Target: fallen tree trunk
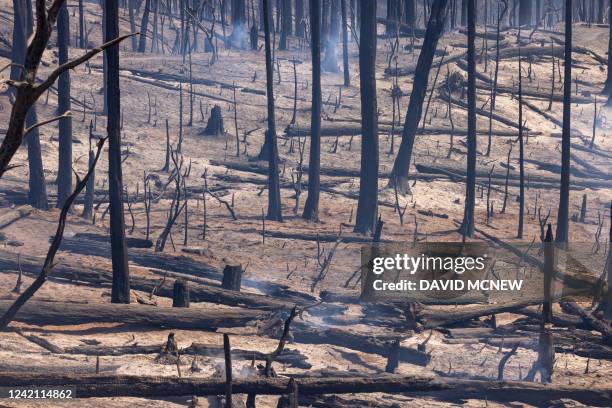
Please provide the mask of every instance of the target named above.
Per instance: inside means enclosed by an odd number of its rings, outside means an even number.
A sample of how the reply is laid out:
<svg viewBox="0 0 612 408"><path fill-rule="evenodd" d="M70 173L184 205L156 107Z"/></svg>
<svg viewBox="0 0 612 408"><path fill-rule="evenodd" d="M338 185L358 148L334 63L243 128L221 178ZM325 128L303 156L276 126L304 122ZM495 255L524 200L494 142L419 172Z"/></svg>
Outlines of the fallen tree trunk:
<svg viewBox="0 0 612 408"><path fill-rule="evenodd" d="M595 290L599 290L601 285L599 279L589 275L590 271L584 269L579 271L580 275L568 273L565 273L556 268L553 271L555 280L562 281L567 289L573 289L578 291L578 293L595 293ZM476 227L475 231L497 245L511 252L524 261L542 270L544 269L544 263L539 259L525 252L521 249L494 236ZM453 220L457 224L461 224L457 220Z"/></svg>
<svg viewBox="0 0 612 408"><path fill-rule="evenodd" d="M355 126L334 126L332 127L325 127L321 129L321 137L352 136L361 136L361 127ZM417 131L417 135L423 135L432 136L436 135L449 137L451 131L451 127L420 127ZM285 134L290 137L302 137L311 135L310 128L290 128L285 131ZM519 132L511 131L497 130L492 132L492 136L505 137L517 137ZM463 128L457 128L452 132L457 136L463 136L467 135L467 129ZM382 126L378 128L380 134L390 134L391 130L391 126ZM477 129L476 133L482 135L488 135L489 131L484 129ZM402 134L401 127L396 126L393 134ZM535 132L529 134L541 134L541 132Z"/></svg>
<svg viewBox="0 0 612 408"><path fill-rule="evenodd" d="M134 304L82 304L59 302L43 302L30 300L21 307L14 320L39 326L50 325L73 325L91 323L120 323L141 326L145 326L213 331L221 327L241 327L260 319L268 317L266 313L259 311L244 309L221 309L213 307L201 308L176 308L156 307ZM13 302L4 300L0 304L0 314L4 313Z"/></svg>
<svg viewBox="0 0 612 408"><path fill-rule="evenodd" d="M141 354L156 354L162 352L164 345L151 345L105 346L90 346L86 345L57 349L56 353L61 353L94 356L117 356ZM224 358L224 351L223 346L211 345L196 343L192 343L190 346L179 350L179 355L201 355L209 357ZM305 369L309 369L313 366L307 362L307 357L297 350L285 349L276 359L277 362L293 367ZM241 360L252 360L265 361L267 356L266 354L260 351L256 351L237 349L231 349L232 359Z"/></svg>
<svg viewBox="0 0 612 408"><path fill-rule="evenodd" d="M454 177L461 181L466 177L466 170L457 166L445 165L441 163L434 166L418 164L416 166L417 171L429 174L444 174L450 177ZM612 188L612 181L606 180L593 180L590 178L585 178L571 177L571 183L573 188L578 189L581 187L597 189L600 188ZM547 188L551 186L558 188L560 182L558 178L541 176L529 174L529 186L535 188ZM506 176L505 172L493 172L491 175L492 180L491 185L499 185L502 180L504 185ZM476 169L476 177L483 179L488 178L488 172ZM519 180L519 175L510 171L509 176L509 180ZM509 183L510 187L514 184Z"/></svg>
<svg viewBox="0 0 612 408"><path fill-rule="evenodd" d="M382 335L362 334L335 328L323 328L311 326L304 322L294 321L292 324L292 334L295 342L307 344L328 344L342 347L367 353L376 354L387 357L390 352L392 342L400 338L405 338L413 336L413 332L409 330L401 332L401 335ZM399 361L421 366L426 366L430 360L430 356L423 352L408 347L400 346L398 354Z"/></svg>
<svg viewBox="0 0 612 408"><path fill-rule="evenodd" d="M587 324L591 330L595 330L602 334L602 340L605 345L612 346L612 328L609 322L599 319L586 311L579 306L574 302L561 302L562 308L567 311L575 314L581 317L585 324Z"/></svg>
<svg viewBox="0 0 612 408"><path fill-rule="evenodd" d="M175 272L211 280L219 283L209 289L215 289L220 286L223 276L222 272L214 267L188 256L159 253L154 253L145 250L131 249L129 253L130 261L138 266L171 272ZM300 292L290 291L286 285L246 278L242 279L242 285L263 291L266 295L282 297L285 303L310 303L316 301L314 297ZM101 256L111 260L110 241L88 242L86 234L77 234L73 237L64 239L61 249L89 256ZM229 291L230 299L235 297L231 295ZM210 301L208 300L193 300L198 301ZM216 295L221 294L216 291ZM217 302L225 304L229 303Z"/></svg>
<svg viewBox="0 0 612 408"><path fill-rule="evenodd" d="M0 215L0 229L4 228L8 226L14 222L20 219L29 215L33 211L33 207L29 205L23 205L12 209L3 210L4 214Z"/></svg>
<svg viewBox="0 0 612 408"><path fill-rule="evenodd" d="M359 377L296 378L300 395L374 393L406 393L453 392L455 397L499 401L517 401L539 406L546 404L552 399L568 398L591 406L610 406L612 402L612 387L594 387L547 385L530 382L510 381L505 382L416 376L381 375L377 376ZM0 374L0 386L13 388L28 387L76 387L76 398L109 397L142 397L147 398L177 396L202 396L221 395L225 393L226 382L222 379L209 379L166 377L63 375L41 375L5 372ZM232 381L232 391L236 394L279 395L287 394L290 378L257 378Z"/></svg>
<svg viewBox="0 0 612 408"><path fill-rule="evenodd" d="M273 310L292 307L293 303L268 296L245 292L239 292L226 290L219 287L207 286L200 284L191 284L190 289L190 299L195 302L206 302L222 304L233 306L245 306ZM110 270L92 268L82 269L62 264L58 264L53 268L50 279L55 279L59 278L70 281L83 282L100 287L105 285L110 286L112 279ZM42 259L36 257L21 255L18 263L16 254L0 250L0 270L11 270L18 271L20 266L24 274L38 276ZM132 274L131 279L131 289L151 293L155 288L155 294L159 296L173 298L173 287L172 282L164 282L163 284L140 275Z"/></svg>
<svg viewBox="0 0 612 408"><path fill-rule="evenodd" d="M541 303L541 300L533 299L501 305L487 305L468 308L460 308L453 310L436 311L425 309L419 313L419 320L423 323L426 328L433 328L456 323L469 321L484 316L488 316L501 313L510 312L515 313L519 310L525 307Z"/></svg>

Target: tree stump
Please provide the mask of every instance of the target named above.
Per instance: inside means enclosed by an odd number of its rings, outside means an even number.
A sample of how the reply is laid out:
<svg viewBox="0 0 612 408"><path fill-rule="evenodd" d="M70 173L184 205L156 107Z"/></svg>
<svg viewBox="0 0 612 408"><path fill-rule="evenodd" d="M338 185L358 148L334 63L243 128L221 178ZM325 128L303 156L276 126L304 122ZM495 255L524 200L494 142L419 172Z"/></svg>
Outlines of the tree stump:
<svg viewBox="0 0 612 408"><path fill-rule="evenodd" d="M397 340L392 341L389 348L389 353L387 357L387 363L385 369L386 373L394 373L397 368L399 364L399 359L400 339L395 339Z"/></svg>
<svg viewBox="0 0 612 408"><path fill-rule="evenodd" d="M182 279L178 279L174 282L173 293L173 307L184 307L188 308L190 301L189 293L188 282L182 280Z"/></svg>
<svg viewBox="0 0 612 408"><path fill-rule="evenodd" d="M221 111L220 105L216 105L212 108L210 117L205 128L202 132L202 134L207 135L214 135L212 136L221 135L225 133Z"/></svg>
<svg viewBox="0 0 612 408"><path fill-rule="evenodd" d="M239 292L241 288L241 282L243 270L240 264L235 265L226 265L223 271L222 288Z"/></svg>

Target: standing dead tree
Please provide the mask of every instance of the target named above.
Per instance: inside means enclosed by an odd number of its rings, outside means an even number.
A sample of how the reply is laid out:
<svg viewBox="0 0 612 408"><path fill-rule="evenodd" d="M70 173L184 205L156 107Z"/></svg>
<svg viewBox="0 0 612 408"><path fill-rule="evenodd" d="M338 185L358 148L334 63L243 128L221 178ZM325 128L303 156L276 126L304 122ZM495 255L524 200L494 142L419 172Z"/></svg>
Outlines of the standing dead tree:
<svg viewBox="0 0 612 408"><path fill-rule="evenodd" d="M311 119L311 130L309 160L308 177L308 194L303 213L303 218L318 222L318 213L320 190L320 160L321 118L321 108L322 104L321 87L321 6L320 0L310 0L309 9L310 9L311 39L312 73L312 96Z"/></svg>
<svg viewBox="0 0 612 408"><path fill-rule="evenodd" d="M65 227L66 219L71 206L76 198L86 186L89 178L95 167L103 149L106 138L102 138L98 143L97 150L93 163L82 180L77 176L77 182L76 187L72 194L67 198L61 210L57 228L46 256L41 272L28 288L23 292L7 310L0 319L0 330L5 329L15 316L19 310L36 292L44 284L55 264L54 261L55 256L61 244Z"/></svg>
<svg viewBox="0 0 612 408"><path fill-rule="evenodd" d="M519 214L517 238L523 239L524 219L525 196L524 157L524 148L523 125L523 108L522 85L522 71L521 48L520 43L518 46L518 92L519 106L518 119L519 133L518 137L519 147L519 176L520 180L519 185Z"/></svg>
<svg viewBox="0 0 612 408"><path fill-rule="evenodd" d="M266 72L268 128L265 134L265 140L262 152L267 146L268 169L268 204L267 217L269 220L282 221L282 215L280 193L280 183L278 171L279 163L275 118L273 87L273 79L272 50L270 40L271 20L271 10L268 0L263 0L264 14L265 57Z"/></svg>
<svg viewBox="0 0 612 408"><path fill-rule="evenodd" d="M361 11L359 65L360 76L361 126L362 139L361 150L361 163L359 197L354 231L362 233L372 233L375 227L378 211L378 179L379 165L378 120L375 71L376 67L376 46L377 42L376 27L376 2L364 1L360 3Z"/></svg>
<svg viewBox="0 0 612 408"><path fill-rule="evenodd" d="M28 45L21 76L19 80L8 80L4 82L16 89L15 97L6 134L0 146L0 178L13 167L10 163L14 155L22 143L25 135L38 125L33 125L25 129L25 120L28 112L41 95L52 86L62 73L83 63L102 51L119 43L125 39L137 34L135 33L118 37L100 46L89 51L83 55L59 66L44 80L40 83L36 83L37 72L44 52L46 48L59 12L65 0L55 0L47 10L45 0L36 0L36 29Z"/></svg>
<svg viewBox="0 0 612 408"><path fill-rule="evenodd" d="M423 104L426 93L429 75L438 40L442 33L445 23L447 0L435 0L431 7L431 13L424 39L423 44L415 70L414 86L411 95L405 119L402 135L402 139L389 181L390 184L399 183L398 188L400 192L405 193L409 191L408 182L408 175L414 143L418 126L420 121Z"/></svg>
<svg viewBox="0 0 612 408"><path fill-rule="evenodd" d="M461 227L461 231L464 236L472 237L475 229L475 199L476 153L476 87L475 83L476 77L475 46L475 0L467 0L468 40L468 48L467 52L468 66L468 129L467 144L468 148L465 204L463 221Z"/></svg>
<svg viewBox="0 0 612 408"><path fill-rule="evenodd" d="M489 128L487 149L485 155L488 156L490 155L492 140L492 129L493 113L495 109L499 69L500 49L500 42L501 36L500 34L501 22L508 9L508 0L498 1L497 8L498 13L497 18L496 45L495 67L493 81L491 88L489 118ZM500 2L504 5L503 9L500 12Z"/></svg>
<svg viewBox="0 0 612 408"><path fill-rule="evenodd" d="M565 0L565 35L564 76L563 118L562 136L561 169L561 179L559 205L557 218L556 239L556 243L567 243L568 238L569 210L570 167L571 129L571 97L572 65L572 2L569 0Z"/></svg>

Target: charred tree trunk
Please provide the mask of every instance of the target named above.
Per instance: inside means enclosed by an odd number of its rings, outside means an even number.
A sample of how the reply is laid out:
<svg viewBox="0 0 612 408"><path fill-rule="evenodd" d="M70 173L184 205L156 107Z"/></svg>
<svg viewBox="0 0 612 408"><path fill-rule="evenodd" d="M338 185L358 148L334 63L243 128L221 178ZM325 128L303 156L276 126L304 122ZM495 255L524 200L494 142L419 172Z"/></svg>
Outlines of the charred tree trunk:
<svg viewBox="0 0 612 408"><path fill-rule="evenodd" d="M125 225L124 221L121 149L120 118L119 50L118 44L105 50L104 55L108 67L106 88L108 97L107 135L109 140L109 176L110 234L112 257L113 278L111 299L112 303L130 303L130 288L127 246L125 240ZM119 36L118 0L105 0L105 43Z"/></svg>
<svg viewBox="0 0 612 408"><path fill-rule="evenodd" d="M270 32L271 26L270 22L271 14L271 10L269 6L269 0L263 0L264 16L265 52L266 74L267 98L268 127L265 138L266 138L269 151L268 152L268 209L266 218L270 220L282 221L279 174L279 163L277 142L275 126L275 113L273 89L272 47L270 41ZM242 0L235 0L238 2Z"/></svg>
<svg viewBox="0 0 612 408"><path fill-rule="evenodd" d="M34 128L25 138L27 143L28 153L29 179L28 202L34 207L44 210L48 210L48 202L46 190L46 185L42 160L39 133L38 128ZM10 74L11 80L20 80L22 77L22 71L18 65L23 65L25 57L26 43L26 38L32 34L32 30L33 22L31 13L23 7L23 2L19 0L13 0L14 17L11 57L12 63L17 64L12 66ZM38 122L37 117L36 108L34 104L27 113L25 124L27 128L33 126Z"/></svg>
<svg viewBox="0 0 612 408"><path fill-rule="evenodd" d="M608 68L607 77L603 91L603 93L610 96L606 106L612 106L612 2L608 10L609 14L608 15L609 32L608 51Z"/></svg>
<svg viewBox="0 0 612 408"><path fill-rule="evenodd" d="M300 38L303 38L305 34L304 27L304 4L303 0L296 0L296 8L295 12L296 20L295 35Z"/></svg>
<svg viewBox="0 0 612 408"><path fill-rule="evenodd" d="M463 27L467 26L467 13L468 15L467 7L468 9L467 4L469 0L461 0L461 26L463 26Z"/></svg>
<svg viewBox="0 0 612 408"><path fill-rule="evenodd" d="M401 14L400 4L400 0L387 0L386 4L387 8L387 12L386 17L387 19L385 28L386 34L391 35L395 33L395 28L399 22L399 18Z"/></svg>
<svg viewBox="0 0 612 408"><path fill-rule="evenodd" d="M519 214L517 238L523 239L524 217L525 190L524 181L524 149L523 126L523 110L522 87L522 71L521 48L519 43L518 52L518 56L519 62L518 67L518 90L519 106L518 119L519 133L518 137L519 147L519 176L520 180L519 184Z"/></svg>
<svg viewBox="0 0 612 408"><path fill-rule="evenodd" d="M598 0L597 19L597 23L599 24L603 24L604 20L604 16L606 8L605 5L605 0Z"/></svg>
<svg viewBox="0 0 612 408"><path fill-rule="evenodd" d="M338 30L339 28L338 20L339 16L339 9L338 4L339 0L329 0L330 5L329 10L329 20L328 29L322 31L325 33L323 46L325 53L323 63L323 67L326 71L335 73L339 72L338 65L336 47L339 36Z"/></svg>
<svg viewBox="0 0 612 408"><path fill-rule="evenodd" d="M531 25L532 21L532 10L533 6L532 4L532 0L520 0L519 7L519 26Z"/></svg>
<svg viewBox="0 0 612 408"><path fill-rule="evenodd" d="M84 202L84 207L82 217L88 220L92 219L95 190L95 170L92 166L95 160L95 153L92 149L93 129L93 121L90 121L89 130L89 159L88 164L91 169L91 173L86 185L86 188Z"/></svg>
<svg viewBox="0 0 612 408"><path fill-rule="evenodd" d="M134 13L135 9L135 0L127 0L128 2L128 10L130 29L132 33L137 32ZM138 48L138 40L135 35L131 37L131 42L132 50L133 52L137 52Z"/></svg>
<svg viewBox="0 0 612 408"><path fill-rule="evenodd" d="M392 186L396 186L400 192L408 192L408 176L414 142L418 126L421 118L423 103L426 95L429 75L438 41L444 29L446 12L447 0L435 0L432 5L430 18L415 71L414 83L405 119L401 143L394 164L389 183Z"/></svg>
<svg viewBox="0 0 612 408"><path fill-rule="evenodd" d="M347 23L346 4L346 0L341 0L341 17L342 31L343 53L343 66L344 86L348 87L350 84L349 59L348 52L348 32Z"/></svg>
<svg viewBox="0 0 612 408"><path fill-rule="evenodd" d="M34 207L43 210L49 209L44 170L42 159L40 140L38 128L34 128L26 137L28 153L29 179L28 202ZM35 105L30 108L26 117L26 127L31 127L38 123L36 107Z"/></svg>
<svg viewBox="0 0 612 408"><path fill-rule="evenodd" d="M322 103L321 90L321 10L321 4L320 0L310 0L309 6L311 29L312 80L312 97L311 120L311 140L309 157L308 180L308 196L304 207L303 218L315 221L318 221L318 214L320 187L320 150L321 128L321 107Z"/></svg>
<svg viewBox="0 0 612 408"><path fill-rule="evenodd" d="M562 139L561 172L561 179L559 205L557 220L556 237L556 242L566 244L568 239L569 195L570 169L571 123L571 94L572 72L571 60L572 58L572 0L565 0L565 10L566 14L565 27L564 84L563 117Z"/></svg>
<svg viewBox="0 0 612 408"><path fill-rule="evenodd" d="M376 27L376 1L360 1L362 19L360 27L360 46L359 57L361 104L361 123L362 133L360 187L356 221L354 231L364 233L374 232L377 218L379 153L378 144L378 118L376 92L376 44L377 40Z"/></svg>
<svg viewBox="0 0 612 408"><path fill-rule="evenodd" d="M465 236L472 237L475 227L475 194L476 150L476 91L475 82L476 72L475 49L475 0L468 0L468 49L467 53L468 65L468 88L467 92L468 102L468 107L467 164L465 205L463 222L462 227L462 232Z"/></svg>
<svg viewBox="0 0 612 408"><path fill-rule="evenodd" d="M246 17L245 16L245 0L232 0L231 6L232 16L232 24L231 45L240 48L242 48L244 44L246 36L245 21ZM263 5L264 13L264 21L265 19L265 11L267 11L265 4Z"/></svg>
<svg viewBox="0 0 612 408"><path fill-rule="evenodd" d="M83 49L86 48L85 39L84 17L83 0L78 0L79 20L79 48Z"/></svg>
<svg viewBox="0 0 612 408"><path fill-rule="evenodd" d="M62 208L64 203L72 192L72 120L69 116L59 120L58 126L59 130L59 157L57 182L58 190L57 207ZM59 64L63 64L68 61L69 31L69 16L66 4L61 7L59 14L57 26L58 30L57 34L59 53ZM67 70L58 77L58 114L63 114L71 110L70 89L70 72Z"/></svg>
<svg viewBox="0 0 612 408"><path fill-rule="evenodd" d="M139 43L138 48L138 52L143 53L146 51L146 37L147 33L148 21L150 10L150 0L145 1L144 9L141 22L140 31Z"/></svg>
<svg viewBox="0 0 612 408"><path fill-rule="evenodd" d="M279 50L288 50L288 37L292 35L292 0L281 0L282 14L282 19L281 32L279 46Z"/></svg>
<svg viewBox="0 0 612 408"><path fill-rule="evenodd" d="M416 18L416 15L415 0L404 0L404 14L405 22L408 26L413 27L414 27Z"/></svg>

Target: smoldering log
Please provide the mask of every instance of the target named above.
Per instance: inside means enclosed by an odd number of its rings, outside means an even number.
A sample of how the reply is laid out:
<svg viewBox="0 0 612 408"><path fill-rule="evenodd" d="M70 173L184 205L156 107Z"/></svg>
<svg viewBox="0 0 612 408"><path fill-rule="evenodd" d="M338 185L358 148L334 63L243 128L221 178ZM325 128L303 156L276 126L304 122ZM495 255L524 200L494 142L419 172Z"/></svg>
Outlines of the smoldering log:
<svg viewBox="0 0 612 408"><path fill-rule="evenodd" d="M241 327L260 319L265 319L268 315L264 312L241 308L229 309L220 309L216 307L200 307L196 309L182 309L179 313L176 308L157 307L135 304L81 304L61 302L44 302L31 300L21 307L14 320L21 322L38 325L70 325L92 323L114 323L131 324L137 326L162 327L168 328L204 330L209 331L222 327ZM13 302L4 300L0 304L0 314L4 313Z"/></svg>
<svg viewBox="0 0 612 408"><path fill-rule="evenodd" d="M517 401L539 406L546 404L552 399L568 398L591 406L601 406L606 407L612 405L612 387L594 387L547 385L532 382L510 381L505 382L433 377L388 375L362 377L345 377L305 378L295 379L301 395L371 393L430 393L435 392L443 398L449 398L449 394L455 399L485 399L493 401ZM0 374L0 386L13 388L26 387L77 387L76 398L111 397L143 397L147 398L190 395L199 396L219 395L224 394L226 382L221 379L209 379L165 377L66 375L39 375L20 372L16 373L5 372ZM233 393L239 394L276 395L286 394L290 378L263 378L259 377L233 381L232 385Z"/></svg>

